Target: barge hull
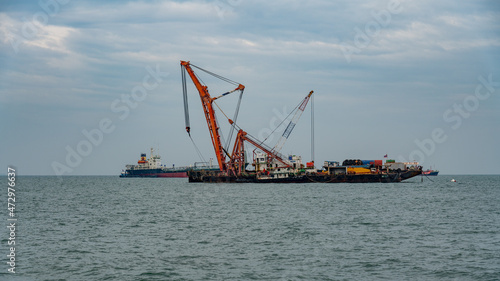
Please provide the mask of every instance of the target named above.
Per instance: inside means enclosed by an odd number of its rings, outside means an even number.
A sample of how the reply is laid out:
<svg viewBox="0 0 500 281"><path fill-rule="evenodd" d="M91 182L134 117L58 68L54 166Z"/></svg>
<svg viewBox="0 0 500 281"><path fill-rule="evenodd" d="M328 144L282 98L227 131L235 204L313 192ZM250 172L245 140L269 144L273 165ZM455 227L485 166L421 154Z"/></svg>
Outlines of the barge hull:
<svg viewBox="0 0 500 281"><path fill-rule="evenodd" d="M409 170L400 172L371 174L349 174L335 175L313 174L307 174L282 178L259 178L253 174L238 176L225 176L209 171L189 171L188 174L189 182L222 183L316 183L374 183L379 182L384 183L399 182L416 176L421 174L422 170Z"/></svg>

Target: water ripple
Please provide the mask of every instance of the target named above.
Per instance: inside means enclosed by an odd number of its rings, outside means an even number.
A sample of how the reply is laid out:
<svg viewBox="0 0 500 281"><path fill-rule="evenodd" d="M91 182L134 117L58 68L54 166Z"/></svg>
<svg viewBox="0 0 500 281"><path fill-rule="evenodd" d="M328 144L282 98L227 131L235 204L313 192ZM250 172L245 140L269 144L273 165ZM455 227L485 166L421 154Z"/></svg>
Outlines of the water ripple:
<svg viewBox="0 0 500 281"><path fill-rule="evenodd" d="M431 182L410 181L398 184L188 184L185 179L122 179L115 177L64 177L62 181L55 177L20 177L18 199L18 266L15 280L377 280L500 280L500 176L452 176L461 184L451 184L447 176L438 176ZM14 278L5 271L0 273L0 280ZM6 229L1 229L2 244L6 245Z"/></svg>

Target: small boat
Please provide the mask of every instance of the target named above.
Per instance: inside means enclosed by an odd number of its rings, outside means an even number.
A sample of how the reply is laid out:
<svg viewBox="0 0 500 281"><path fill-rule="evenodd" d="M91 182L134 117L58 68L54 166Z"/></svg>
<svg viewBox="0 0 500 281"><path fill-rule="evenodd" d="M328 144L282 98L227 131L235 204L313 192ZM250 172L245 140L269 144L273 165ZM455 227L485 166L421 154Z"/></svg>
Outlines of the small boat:
<svg viewBox="0 0 500 281"><path fill-rule="evenodd" d="M424 171L422 171L423 176L424 175L429 176L437 176L439 172L438 170L428 169Z"/></svg>

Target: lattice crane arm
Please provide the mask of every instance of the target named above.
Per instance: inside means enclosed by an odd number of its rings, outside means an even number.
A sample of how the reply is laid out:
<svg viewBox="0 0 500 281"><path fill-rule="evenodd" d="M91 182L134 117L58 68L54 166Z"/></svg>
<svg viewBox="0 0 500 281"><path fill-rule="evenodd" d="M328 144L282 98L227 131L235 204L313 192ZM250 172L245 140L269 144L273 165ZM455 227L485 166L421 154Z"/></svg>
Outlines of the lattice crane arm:
<svg viewBox="0 0 500 281"><path fill-rule="evenodd" d="M279 153L284 144L293 130L296 124L300 118L305 109L306 106L310 98L314 91L310 91L310 92L303 100L297 109L292 119L286 128L282 135L280 139L274 147L272 151L276 153Z"/></svg>

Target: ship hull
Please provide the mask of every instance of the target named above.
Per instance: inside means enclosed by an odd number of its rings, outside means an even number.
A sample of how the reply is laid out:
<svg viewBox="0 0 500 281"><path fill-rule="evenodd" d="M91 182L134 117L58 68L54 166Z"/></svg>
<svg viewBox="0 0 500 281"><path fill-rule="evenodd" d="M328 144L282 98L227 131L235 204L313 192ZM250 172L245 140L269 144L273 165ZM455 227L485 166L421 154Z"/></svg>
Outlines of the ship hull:
<svg viewBox="0 0 500 281"><path fill-rule="evenodd" d="M202 169L214 171L219 169L210 164L210 166L206 165L196 166L197 165L191 166L175 167L174 164L171 168L164 165L161 165L160 156L154 154L154 150L155 149L151 148L151 155L149 159L146 158L146 153L141 153L141 157L137 165L126 165L125 171L122 170L120 177L123 178L178 178L184 178L188 177L187 172L191 170L200 170Z"/></svg>
<svg viewBox="0 0 500 281"><path fill-rule="evenodd" d="M159 178L184 178L188 177L187 170L170 171L166 171L161 169L143 169L141 170L128 170L124 173L119 176L122 177L138 177Z"/></svg>
<svg viewBox="0 0 500 281"><path fill-rule="evenodd" d="M423 171L422 174L428 176L437 176L439 172L440 171L434 170L425 170L427 171Z"/></svg>
<svg viewBox="0 0 500 281"><path fill-rule="evenodd" d="M188 171L189 182L223 183L374 183L378 182L383 183L399 182L416 176L421 174L421 170L408 170L403 172L368 174L344 174L338 175L316 174L306 174L281 178L274 178L270 177L260 178L253 174L238 176L222 176L217 173L206 171Z"/></svg>

